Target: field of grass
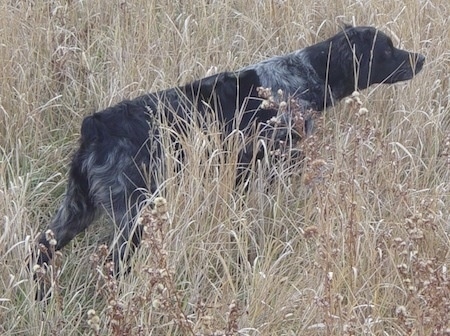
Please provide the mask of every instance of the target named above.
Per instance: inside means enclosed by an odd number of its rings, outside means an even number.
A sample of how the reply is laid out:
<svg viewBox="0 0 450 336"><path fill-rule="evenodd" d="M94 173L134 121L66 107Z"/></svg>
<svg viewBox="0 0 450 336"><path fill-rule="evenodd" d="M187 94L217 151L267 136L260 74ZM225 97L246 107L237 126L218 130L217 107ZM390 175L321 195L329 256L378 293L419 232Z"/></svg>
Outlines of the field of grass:
<svg viewBox="0 0 450 336"><path fill-rule="evenodd" d="M450 5L448 0L408 0L264 1L216 0L157 1L4 0L0 6L0 335L450 335L450 37ZM272 167L273 181L267 184L266 168L258 169L247 191L233 189L234 167L221 165L221 146L195 132L185 141L189 159L181 173L170 173L162 192L167 202L156 215L145 211L141 217L146 229L145 242L132 259L130 274L117 279L108 276L109 264L104 262L112 226L102 219L73 241L59 255L52 271L43 276L55 286L49 302L35 302L36 285L27 258L35 247L36 236L45 228L64 194L68 166L78 138L82 118L92 112L143 93L182 84L204 76L209 70L230 70L315 43L337 32L341 22L376 26L395 38L393 44L426 55L425 69L414 80L392 86L374 86L359 95L367 113L358 113L360 106L343 102L325 112L315 135L302 144L306 162L290 168L282 164Z"/></svg>

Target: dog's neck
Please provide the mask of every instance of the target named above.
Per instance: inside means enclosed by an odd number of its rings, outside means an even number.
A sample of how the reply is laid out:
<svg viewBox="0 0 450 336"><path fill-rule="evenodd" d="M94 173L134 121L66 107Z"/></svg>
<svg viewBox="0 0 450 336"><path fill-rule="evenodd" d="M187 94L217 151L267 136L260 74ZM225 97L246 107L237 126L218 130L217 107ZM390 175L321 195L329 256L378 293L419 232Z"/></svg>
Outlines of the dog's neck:
<svg viewBox="0 0 450 336"><path fill-rule="evenodd" d="M334 93L326 88L325 81L311 63L309 59L309 55L303 49L286 55L276 56L246 67L239 71L253 70L257 73L260 86L272 89L273 95L277 100L279 97L278 92L280 89L283 93L281 99L286 99L291 96L297 99L304 109L312 109L318 111L322 111L327 107L332 105L337 98Z"/></svg>
<svg viewBox="0 0 450 336"><path fill-rule="evenodd" d="M353 59L352 51L344 35L343 38L336 40L335 38L333 43L330 39L309 47L304 48L302 50L307 56L312 66L325 87L328 87L332 94L332 97L337 101L342 99L348 96L357 89L355 82L355 71L349 72L344 70L350 68L343 63ZM349 67L355 69L357 65L352 65Z"/></svg>

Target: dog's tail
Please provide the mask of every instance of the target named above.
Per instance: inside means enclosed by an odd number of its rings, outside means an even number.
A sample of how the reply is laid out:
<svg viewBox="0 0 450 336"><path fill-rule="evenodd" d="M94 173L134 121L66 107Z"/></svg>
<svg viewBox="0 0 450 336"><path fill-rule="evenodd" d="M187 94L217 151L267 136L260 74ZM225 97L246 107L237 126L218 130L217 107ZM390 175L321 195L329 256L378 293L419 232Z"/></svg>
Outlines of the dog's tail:
<svg viewBox="0 0 450 336"><path fill-rule="evenodd" d="M36 264L42 267L44 264L51 265L53 260L54 252L61 249L79 233L86 229L93 221L97 214L97 207L91 196L88 179L83 168L85 155L81 148L74 155L69 173L67 189L62 203L53 218L47 230L40 235L38 242L40 251L36 257ZM48 297L50 289L44 281L42 281L36 293L36 299L41 300ZM36 273L35 278L40 278Z"/></svg>

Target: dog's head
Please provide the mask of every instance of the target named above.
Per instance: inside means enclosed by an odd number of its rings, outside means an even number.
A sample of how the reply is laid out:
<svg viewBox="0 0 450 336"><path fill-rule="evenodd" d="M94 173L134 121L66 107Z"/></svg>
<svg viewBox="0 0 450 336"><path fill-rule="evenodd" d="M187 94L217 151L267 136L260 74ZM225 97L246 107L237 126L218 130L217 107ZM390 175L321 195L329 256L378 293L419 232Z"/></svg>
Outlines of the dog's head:
<svg viewBox="0 0 450 336"><path fill-rule="evenodd" d="M364 89L373 84L380 83L389 83L389 84L412 79L416 74L420 72L424 64L425 58L423 55L396 48L393 44L392 39L382 32L372 27L347 27L344 31L345 37L353 52L355 64L358 74L358 89Z"/></svg>

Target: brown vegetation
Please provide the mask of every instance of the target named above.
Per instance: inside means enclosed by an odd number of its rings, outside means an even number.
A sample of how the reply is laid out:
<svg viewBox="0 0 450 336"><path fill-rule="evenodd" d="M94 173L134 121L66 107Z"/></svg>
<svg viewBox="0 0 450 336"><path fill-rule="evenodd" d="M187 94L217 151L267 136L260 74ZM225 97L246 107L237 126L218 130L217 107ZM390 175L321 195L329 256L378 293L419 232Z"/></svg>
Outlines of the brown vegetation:
<svg viewBox="0 0 450 336"><path fill-rule="evenodd" d="M406 335L450 335L450 91L449 84L450 62L450 6L447 0L401 1L205 1L89 1L59 0L33 1L7 0L0 3L0 333L4 335ZM109 226L96 224L62 251L52 271L35 270L55 291L47 302L34 302L36 284L26 260L34 246L34 238L46 225L62 197L70 155L75 147L82 118L89 113L143 93L182 84L205 75L208 71L236 69L266 57L297 49L333 35L338 29L338 21L377 26L391 35L399 46L422 53L428 58L424 69L415 80L389 87L375 86L328 110L317 124L317 132L301 144L306 157L292 172L286 164L273 167L274 180L269 185L265 168L258 169L247 192L233 190L235 167L220 164L225 153L215 136L205 137L195 130L185 144L188 154L187 167L178 174L172 173L165 184L159 210L144 210L140 224L146 227L145 243L131 260L130 274L117 279L110 276L111 264L106 261Z"/></svg>

